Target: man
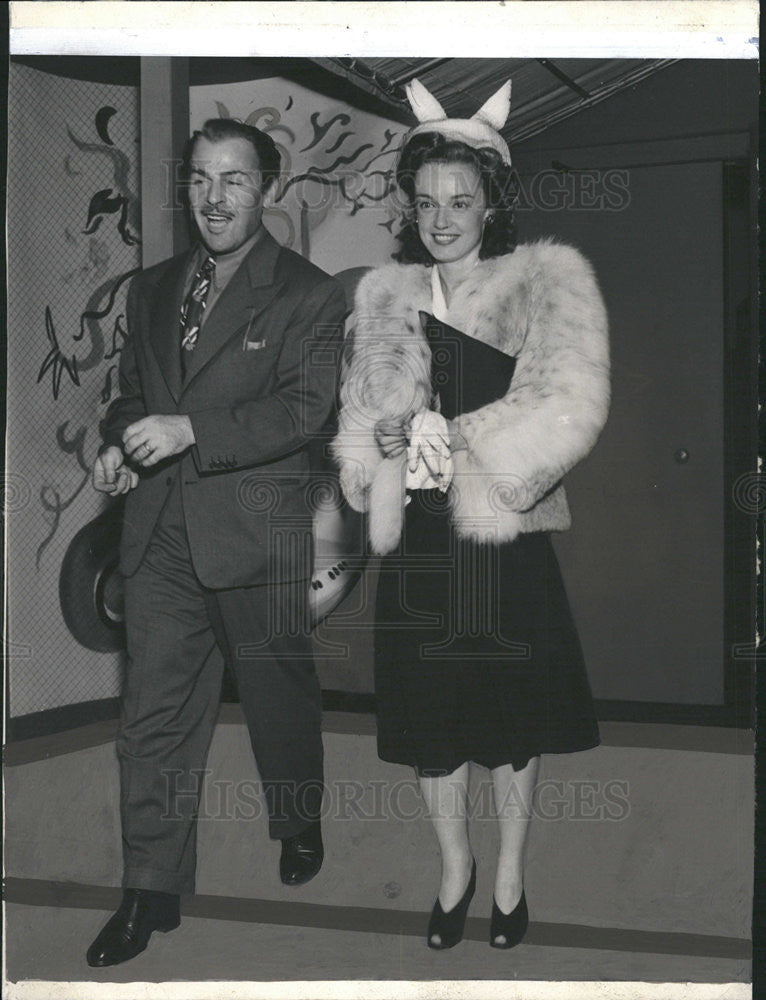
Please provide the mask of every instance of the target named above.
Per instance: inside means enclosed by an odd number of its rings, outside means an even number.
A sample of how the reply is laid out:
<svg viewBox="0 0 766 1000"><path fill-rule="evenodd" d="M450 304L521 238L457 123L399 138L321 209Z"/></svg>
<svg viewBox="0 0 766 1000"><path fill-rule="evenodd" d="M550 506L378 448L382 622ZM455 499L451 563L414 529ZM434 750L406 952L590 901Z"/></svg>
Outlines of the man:
<svg viewBox="0 0 766 1000"><path fill-rule="evenodd" d="M200 241L189 252L149 268L135 279L127 296L128 336L120 359L120 395L109 408L102 426L104 445L92 469L95 489L112 494L127 493L119 563L124 576L128 660L117 749L120 768L124 867L122 904L87 951L90 966L114 965L142 952L154 930L168 931L179 925L179 894L194 892L198 787L216 719L224 658L234 671L269 812L270 836L281 839L280 875L285 884L298 885L315 876L323 860L320 817L323 777L319 687L312 658L307 612L311 559L308 441L321 430L332 408L345 302L340 286L312 264L277 244L262 224L263 206L273 195L280 169L279 153L269 135L232 120L210 120L189 140L189 200Z"/></svg>

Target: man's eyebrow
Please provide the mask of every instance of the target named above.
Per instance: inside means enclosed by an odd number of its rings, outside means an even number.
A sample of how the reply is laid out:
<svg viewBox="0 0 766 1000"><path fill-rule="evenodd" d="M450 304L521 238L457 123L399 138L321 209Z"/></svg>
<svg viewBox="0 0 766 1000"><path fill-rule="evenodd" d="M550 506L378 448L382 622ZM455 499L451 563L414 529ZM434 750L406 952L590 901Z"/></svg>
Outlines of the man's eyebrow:
<svg viewBox="0 0 766 1000"><path fill-rule="evenodd" d="M236 174L240 174L247 175L254 172L254 171L243 169L231 169L233 170L222 171L219 176L228 176ZM192 165L190 169L192 173L202 174L207 176L207 172L204 166L198 166Z"/></svg>

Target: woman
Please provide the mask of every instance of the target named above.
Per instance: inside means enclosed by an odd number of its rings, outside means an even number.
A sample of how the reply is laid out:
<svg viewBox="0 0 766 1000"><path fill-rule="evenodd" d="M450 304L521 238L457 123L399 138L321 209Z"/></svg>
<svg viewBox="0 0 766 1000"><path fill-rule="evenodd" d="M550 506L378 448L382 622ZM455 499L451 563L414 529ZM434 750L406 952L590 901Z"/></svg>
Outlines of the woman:
<svg viewBox="0 0 766 1000"><path fill-rule="evenodd" d="M596 747L599 737L581 651L548 532L569 528L570 516L561 478L590 451L605 421L609 402L607 320L592 268L575 249L548 240L516 247L510 153L499 132L509 111L509 83L470 120L449 119L429 92L414 80L408 96L421 123L407 136L397 166L397 182L406 202L397 262L380 267L364 276L356 295L353 349L342 382L339 433L333 445L344 493L355 510L367 511L371 548L383 556L377 600L375 658L379 757L415 767L441 850L442 879L427 931L430 948L448 948L460 941L477 874L466 825L469 763L489 768L500 833L489 944L506 949L522 940L528 921L523 882L523 855L540 755Z"/></svg>

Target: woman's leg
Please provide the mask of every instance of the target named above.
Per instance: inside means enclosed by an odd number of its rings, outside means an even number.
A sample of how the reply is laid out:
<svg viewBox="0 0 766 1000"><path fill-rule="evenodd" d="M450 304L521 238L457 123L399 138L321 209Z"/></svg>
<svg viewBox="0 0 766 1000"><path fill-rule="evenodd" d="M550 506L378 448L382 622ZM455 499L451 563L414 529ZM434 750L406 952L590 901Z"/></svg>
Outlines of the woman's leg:
<svg viewBox="0 0 766 1000"><path fill-rule="evenodd" d="M468 837L467 802L469 767L467 762L450 774L442 777L419 777L420 786L441 849L442 871L439 899L443 910L448 913L459 902L467 889L471 874L473 859Z"/></svg>
<svg viewBox="0 0 766 1000"><path fill-rule="evenodd" d="M532 802L537 780L540 757L533 757L523 769L515 771L510 764L499 767L491 771L496 812L499 820L500 846L494 892L498 907L505 913L510 913L519 901L523 888L523 873L524 851L532 810Z"/></svg>

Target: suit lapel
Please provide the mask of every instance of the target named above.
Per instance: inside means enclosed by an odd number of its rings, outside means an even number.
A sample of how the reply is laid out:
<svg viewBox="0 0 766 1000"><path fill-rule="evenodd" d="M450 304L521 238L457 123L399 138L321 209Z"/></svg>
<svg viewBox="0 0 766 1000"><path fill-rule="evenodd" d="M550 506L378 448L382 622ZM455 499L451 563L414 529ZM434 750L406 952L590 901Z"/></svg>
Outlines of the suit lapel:
<svg viewBox="0 0 766 1000"><path fill-rule="evenodd" d="M223 292L213 305L200 332L198 342L187 363L187 372L182 391L186 390L190 383L234 336L241 335L252 325L277 292L274 283L274 270L281 247L265 229L262 235L230 280Z"/></svg>
<svg viewBox="0 0 766 1000"><path fill-rule="evenodd" d="M183 299L184 281L194 249L172 262L157 287L151 337L151 344L160 368L170 391L176 402L180 399L182 384L180 365L180 316Z"/></svg>

